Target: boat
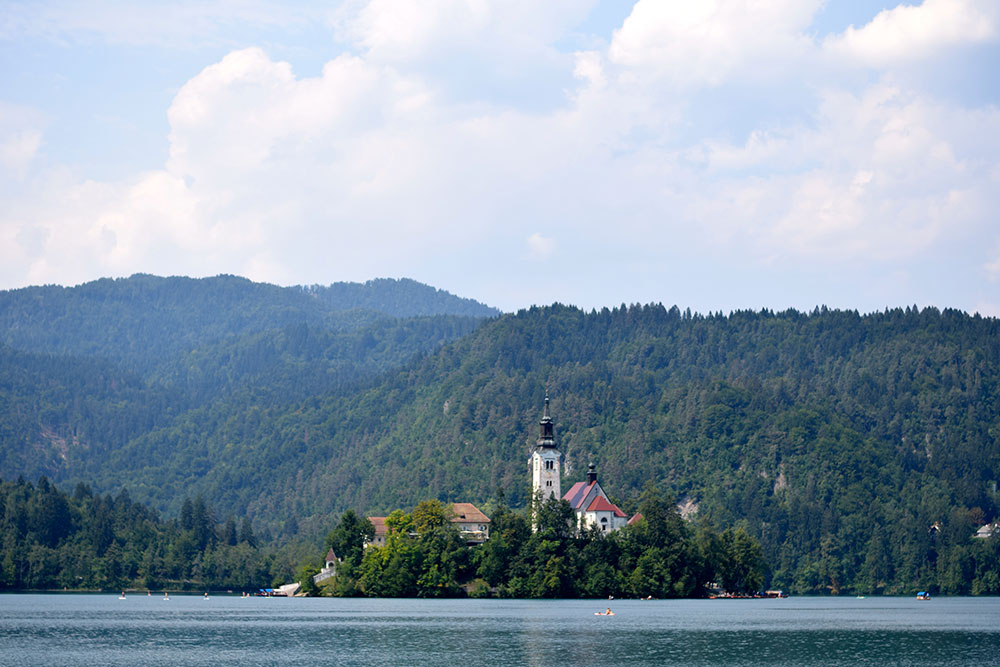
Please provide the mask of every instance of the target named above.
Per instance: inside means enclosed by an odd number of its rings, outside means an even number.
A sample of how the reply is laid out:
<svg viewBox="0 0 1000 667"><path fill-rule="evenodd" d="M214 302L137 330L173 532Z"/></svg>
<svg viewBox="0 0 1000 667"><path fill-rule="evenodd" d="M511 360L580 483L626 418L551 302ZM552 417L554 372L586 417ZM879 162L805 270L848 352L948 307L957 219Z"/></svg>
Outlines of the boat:
<svg viewBox="0 0 1000 667"><path fill-rule="evenodd" d="M930 594L924 591L922 591L917 593L916 599L919 600L930 600L931 598Z"/></svg>

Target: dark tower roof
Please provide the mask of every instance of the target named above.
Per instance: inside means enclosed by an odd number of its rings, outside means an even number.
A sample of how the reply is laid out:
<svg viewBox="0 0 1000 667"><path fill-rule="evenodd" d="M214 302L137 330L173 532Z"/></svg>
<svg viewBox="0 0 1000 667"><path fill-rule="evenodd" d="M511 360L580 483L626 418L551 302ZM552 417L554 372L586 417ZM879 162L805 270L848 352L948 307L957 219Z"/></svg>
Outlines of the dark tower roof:
<svg viewBox="0 0 1000 667"><path fill-rule="evenodd" d="M593 483L597 481L597 475L594 463L590 463L588 467L587 478L588 483Z"/></svg>
<svg viewBox="0 0 1000 667"><path fill-rule="evenodd" d="M539 423L539 437L536 444L540 447L552 448L556 447L554 436L554 425L549 413L549 398L546 391L543 416Z"/></svg>

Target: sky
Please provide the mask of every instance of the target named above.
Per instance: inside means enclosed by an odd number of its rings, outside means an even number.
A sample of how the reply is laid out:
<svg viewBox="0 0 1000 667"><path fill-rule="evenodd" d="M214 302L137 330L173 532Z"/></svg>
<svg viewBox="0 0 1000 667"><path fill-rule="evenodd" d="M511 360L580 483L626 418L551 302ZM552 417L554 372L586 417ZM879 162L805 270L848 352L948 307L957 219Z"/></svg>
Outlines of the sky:
<svg viewBox="0 0 1000 667"><path fill-rule="evenodd" d="M912 4L863 0L358 0L295 3L266 0L176 0L170 3L127 0L0 0L0 290L48 283L67 285L137 273L202 277L225 273L286 286L407 277L508 311L557 302L588 308L656 302L702 312L827 307L871 311L913 305L1000 314L1000 0L926 0Z"/></svg>

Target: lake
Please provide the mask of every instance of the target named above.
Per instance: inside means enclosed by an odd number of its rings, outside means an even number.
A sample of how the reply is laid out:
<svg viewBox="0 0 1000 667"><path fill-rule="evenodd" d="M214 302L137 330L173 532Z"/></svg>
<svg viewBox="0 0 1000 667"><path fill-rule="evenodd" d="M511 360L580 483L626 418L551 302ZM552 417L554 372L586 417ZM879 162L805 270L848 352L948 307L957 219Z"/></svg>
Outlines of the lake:
<svg viewBox="0 0 1000 667"><path fill-rule="evenodd" d="M171 596L134 594L121 601L117 595L0 594L0 663L7 665L202 665L228 663L247 665L290 663L358 665L386 664L437 665L471 664L510 665L921 665L1000 665L1000 598L941 598L923 602L908 598L800 598L749 600L604 601L328 599ZM615 616L593 615L610 605Z"/></svg>

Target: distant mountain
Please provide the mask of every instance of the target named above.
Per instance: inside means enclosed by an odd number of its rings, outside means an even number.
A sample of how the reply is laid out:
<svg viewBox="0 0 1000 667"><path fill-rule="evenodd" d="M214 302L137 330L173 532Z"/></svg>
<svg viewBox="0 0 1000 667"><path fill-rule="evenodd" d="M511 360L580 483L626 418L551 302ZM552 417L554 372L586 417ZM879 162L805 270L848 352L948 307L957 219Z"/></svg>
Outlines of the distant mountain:
<svg viewBox="0 0 1000 667"><path fill-rule="evenodd" d="M501 312L471 299L457 297L447 292L405 278L401 279L376 279L362 283L335 283L328 286L305 286L301 288L309 294L338 311L355 309L375 311L396 317L428 316L444 314L483 318L497 316Z"/></svg>
<svg viewBox="0 0 1000 667"><path fill-rule="evenodd" d="M416 283L380 282L378 292L386 301L368 297L366 310L328 296L322 299L301 288L282 288L228 276L199 280L138 275L127 279L104 279L73 288L37 287L0 292L0 468L10 474L47 475L55 481L104 479L117 488L116 474L124 471L108 463L133 440L174 422L179 416L215 403L226 407L208 410L228 417L259 404L289 406L310 397L345 392L473 330L483 319L448 312L469 312L471 302ZM433 315L400 318L387 312L398 309L395 284L416 304L418 291L431 297L422 309Z"/></svg>
<svg viewBox="0 0 1000 667"><path fill-rule="evenodd" d="M497 310L412 281L380 280L361 285L344 283L323 287L280 287L231 276L197 279L136 274L125 279L102 279L74 287L47 286L0 291L0 342L28 351L102 357L124 363L127 367L147 374L163 360L188 350L231 337L303 324L328 331L352 331L368 326L381 318L420 315L452 315L482 318L497 315Z"/></svg>

